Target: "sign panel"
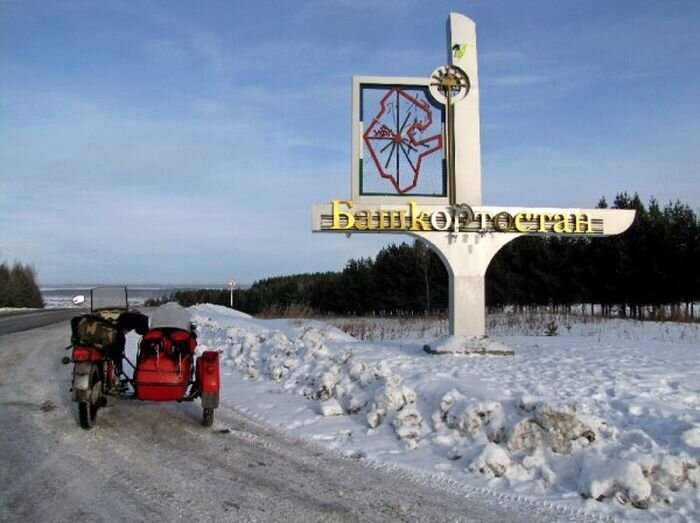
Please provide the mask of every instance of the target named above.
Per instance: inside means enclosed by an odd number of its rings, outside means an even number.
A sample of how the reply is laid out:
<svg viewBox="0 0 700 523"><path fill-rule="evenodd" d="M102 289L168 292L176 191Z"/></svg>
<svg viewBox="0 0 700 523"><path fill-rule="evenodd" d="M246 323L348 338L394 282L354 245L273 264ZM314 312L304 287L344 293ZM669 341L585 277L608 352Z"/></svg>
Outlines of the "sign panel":
<svg viewBox="0 0 700 523"><path fill-rule="evenodd" d="M434 236L444 232L453 237L460 234L478 234L483 240L492 235L554 235L577 236L602 236L621 233L629 227L635 215L633 210L505 207L456 205L452 206L419 204L414 201L408 201L397 204L358 204L350 200L333 200L328 204L314 205L313 231L351 233L364 232L409 233Z"/></svg>
<svg viewBox="0 0 700 523"><path fill-rule="evenodd" d="M425 78L353 77L353 200L360 202L399 201L405 199L438 203L446 201L448 188L444 145L445 112L443 106L434 101Z"/></svg>

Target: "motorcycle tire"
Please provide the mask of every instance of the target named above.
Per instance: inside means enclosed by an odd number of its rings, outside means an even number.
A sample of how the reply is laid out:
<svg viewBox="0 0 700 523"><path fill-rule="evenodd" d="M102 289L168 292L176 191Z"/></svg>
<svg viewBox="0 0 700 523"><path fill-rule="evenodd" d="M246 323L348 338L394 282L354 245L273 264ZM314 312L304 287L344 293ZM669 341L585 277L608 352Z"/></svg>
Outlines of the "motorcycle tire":
<svg viewBox="0 0 700 523"><path fill-rule="evenodd" d="M212 408L203 408L203 412L202 425L208 427L212 426L213 422L214 409Z"/></svg>
<svg viewBox="0 0 700 523"><path fill-rule="evenodd" d="M101 398L93 398L89 401L79 402L78 407L80 426L85 429L91 429L95 423L98 409L101 404ZM89 384L90 390L93 390L95 386L99 381L99 370L97 366L93 365L90 375Z"/></svg>

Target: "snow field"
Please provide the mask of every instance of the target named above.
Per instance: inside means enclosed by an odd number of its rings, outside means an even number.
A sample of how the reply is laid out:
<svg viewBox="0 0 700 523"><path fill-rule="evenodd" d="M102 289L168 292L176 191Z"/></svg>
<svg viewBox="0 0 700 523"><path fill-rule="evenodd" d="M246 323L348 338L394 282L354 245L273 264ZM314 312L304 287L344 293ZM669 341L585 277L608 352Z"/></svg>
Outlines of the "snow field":
<svg viewBox="0 0 700 523"><path fill-rule="evenodd" d="M579 314L525 313L521 314L512 312L487 314L487 331L492 336L511 336L516 335L541 336L546 334L550 324L555 325L557 336L582 336L595 338L599 341L604 338L625 341L658 341L700 344L700 331L697 324L647 321L640 321L628 319L607 318ZM328 322L359 340L368 341L438 338L448 333L448 320L438 317L417 315L412 317L329 318Z"/></svg>
<svg viewBox="0 0 700 523"><path fill-rule="evenodd" d="M360 342L328 324L307 320L257 320L223 307L200 305L190 309L199 331L200 350L215 349L222 352L224 400L253 412L299 436L312 439L346 455L387 462L424 472L436 473L460 483L627 519L692 521L700 518L700 373L696 367L700 351L698 327L684 325L681 336L672 323L651 328L623 322L625 334L621 341L619 322L600 323L592 333L575 324L558 337L530 336L499 334L498 341L516 350L515 357L463 356L429 356L421 350L425 339L375 342ZM671 330L670 341L664 341L663 330Z"/></svg>

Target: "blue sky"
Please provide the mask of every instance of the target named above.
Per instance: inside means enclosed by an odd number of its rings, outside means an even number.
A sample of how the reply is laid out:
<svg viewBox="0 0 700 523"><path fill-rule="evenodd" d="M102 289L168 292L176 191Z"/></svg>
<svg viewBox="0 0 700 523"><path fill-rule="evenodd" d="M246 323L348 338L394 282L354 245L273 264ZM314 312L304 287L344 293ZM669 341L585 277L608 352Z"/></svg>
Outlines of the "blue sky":
<svg viewBox="0 0 700 523"><path fill-rule="evenodd" d="M480 83L484 204L594 207L600 196L627 190L665 202L678 199L700 211L700 1L466 1L326 0L217 2L89 0L45 2L0 0L0 259L34 263L41 282L222 283L233 277L244 283L275 275L341 269L348 258L374 255L382 245L404 237L313 235L310 205L349 195L351 75L425 76L446 61L444 25L450 10L468 15L477 23Z"/></svg>

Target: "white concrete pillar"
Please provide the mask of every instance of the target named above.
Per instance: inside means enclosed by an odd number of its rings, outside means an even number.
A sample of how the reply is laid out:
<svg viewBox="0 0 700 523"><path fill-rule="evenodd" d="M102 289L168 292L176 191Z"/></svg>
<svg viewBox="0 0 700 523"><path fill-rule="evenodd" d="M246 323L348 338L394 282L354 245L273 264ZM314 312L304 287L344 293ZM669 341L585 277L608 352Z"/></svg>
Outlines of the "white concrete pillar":
<svg viewBox="0 0 700 523"><path fill-rule="evenodd" d="M455 161L456 203L477 206L482 204L480 131L478 66L476 40L476 27L474 22L466 16L456 13L450 13L447 24L448 63L459 67L469 76L470 88L466 97L454 104Z"/></svg>
<svg viewBox="0 0 700 523"><path fill-rule="evenodd" d="M452 336L479 337L485 335L485 277L478 275L472 275L450 274L449 279L449 331Z"/></svg>
<svg viewBox="0 0 700 523"><path fill-rule="evenodd" d="M446 234L424 233L413 233L436 252L446 266L449 277L449 330L451 335L463 337L483 337L486 333L485 308L485 274L491 260L504 245L522 235L518 233L488 233L483 235L476 233Z"/></svg>

